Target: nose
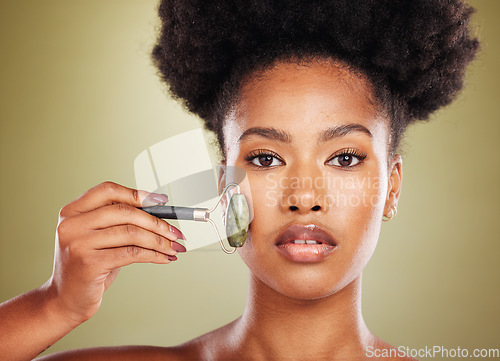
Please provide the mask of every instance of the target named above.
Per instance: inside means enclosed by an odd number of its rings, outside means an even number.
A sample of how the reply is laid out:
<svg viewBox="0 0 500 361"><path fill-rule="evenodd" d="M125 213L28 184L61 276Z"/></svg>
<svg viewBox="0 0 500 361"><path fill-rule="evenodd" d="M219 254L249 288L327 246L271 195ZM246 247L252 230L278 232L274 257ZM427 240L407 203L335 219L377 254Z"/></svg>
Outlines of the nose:
<svg viewBox="0 0 500 361"><path fill-rule="evenodd" d="M297 167L294 169L290 169L285 178L280 181L281 189L281 208L282 212L287 213L291 212L298 214L317 213L321 212L325 213L328 209L328 201L325 178L325 174L320 171L317 166L307 166Z"/></svg>

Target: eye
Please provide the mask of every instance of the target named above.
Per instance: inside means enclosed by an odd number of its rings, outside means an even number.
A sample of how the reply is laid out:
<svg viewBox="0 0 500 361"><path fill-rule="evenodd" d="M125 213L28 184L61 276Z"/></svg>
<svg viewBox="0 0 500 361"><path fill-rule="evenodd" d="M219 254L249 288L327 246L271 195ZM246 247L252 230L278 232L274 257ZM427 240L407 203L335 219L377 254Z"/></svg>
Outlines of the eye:
<svg viewBox="0 0 500 361"><path fill-rule="evenodd" d="M256 165L258 166L262 166L266 167L279 165L281 163L273 156L269 155L265 155L263 156L255 157L251 162Z"/></svg>
<svg viewBox="0 0 500 361"><path fill-rule="evenodd" d="M359 163L360 161L357 157L347 154L343 154L345 155L339 155L332 159L332 164L338 166L346 167L355 165Z"/></svg>
<svg viewBox="0 0 500 361"><path fill-rule="evenodd" d="M343 168L353 167L361 163L365 159L367 155L359 152L353 149L345 149L347 150L342 150L338 152L339 153L335 155L327 162L332 165Z"/></svg>
<svg viewBox="0 0 500 361"><path fill-rule="evenodd" d="M276 153L268 151L262 150L257 150L245 156L245 160L246 160L251 164L259 168L267 168L281 165L284 163L279 157Z"/></svg>

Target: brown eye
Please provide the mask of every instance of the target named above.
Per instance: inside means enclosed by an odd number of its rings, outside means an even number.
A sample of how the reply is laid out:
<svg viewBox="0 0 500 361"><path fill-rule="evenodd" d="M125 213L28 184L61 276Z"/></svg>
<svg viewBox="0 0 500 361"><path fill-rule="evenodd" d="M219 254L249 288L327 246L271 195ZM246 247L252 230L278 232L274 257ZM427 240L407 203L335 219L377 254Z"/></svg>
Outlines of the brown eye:
<svg viewBox="0 0 500 361"><path fill-rule="evenodd" d="M339 161L340 166L350 166L353 161L353 157L350 155L344 154L346 155L343 155L339 156L338 163Z"/></svg>
<svg viewBox="0 0 500 361"><path fill-rule="evenodd" d="M366 154L353 153L353 151L347 151L340 154L338 155L333 157L328 163L337 167L344 168L348 168L353 167L360 163L366 158Z"/></svg>
<svg viewBox="0 0 500 361"><path fill-rule="evenodd" d="M258 161L260 164L258 165L264 166L268 166L272 165L274 156L266 155L264 156L262 156L258 157Z"/></svg>
<svg viewBox="0 0 500 361"><path fill-rule="evenodd" d="M280 165L280 161L274 156L270 155L263 155L253 158L252 163L257 166L263 167L267 167Z"/></svg>
<svg viewBox="0 0 500 361"><path fill-rule="evenodd" d="M253 166L263 169L268 168L273 168L278 166L285 165L285 161L276 153L272 151L265 149L258 149L244 156L244 159Z"/></svg>
<svg viewBox="0 0 500 361"><path fill-rule="evenodd" d="M258 152L255 152L245 156L245 159L253 165L259 168L269 168L277 166L283 165L284 163L279 156L273 153L269 152L265 153L259 150Z"/></svg>

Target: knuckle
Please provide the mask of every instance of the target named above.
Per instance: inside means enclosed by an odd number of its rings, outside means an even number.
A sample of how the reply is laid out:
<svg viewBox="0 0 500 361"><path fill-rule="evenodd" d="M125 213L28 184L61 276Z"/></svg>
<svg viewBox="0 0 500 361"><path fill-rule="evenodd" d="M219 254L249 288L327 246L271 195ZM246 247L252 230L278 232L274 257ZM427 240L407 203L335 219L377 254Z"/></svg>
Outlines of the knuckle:
<svg viewBox="0 0 500 361"><path fill-rule="evenodd" d="M65 234L69 233L70 227L67 219L62 219L64 220L61 220L57 226L57 227L56 231L59 236L63 235L67 235Z"/></svg>
<svg viewBox="0 0 500 361"><path fill-rule="evenodd" d="M121 186L116 183L110 181L106 181L98 185L104 192L110 193L114 193L116 192L121 188L119 187Z"/></svg>
<svg viewBox="0 0 500 361"><path fill-rule="evenodd" d="M130 236L134 237L137 235L138 231L138 230L135 226L128 224L123 227L123 229L124 233L128 236Z"/></svg>
<svg viewBox="0 0 500 361"><path fill-rule="evenodd" d="M141 248L140 248L136 246L127 246L126 249L126 254L131 257L135 257L134 258L140 255L141 253Z"/></svg>
<svg viewBox="0 0 500 361"><path fill-rule="evenodd" d="M164 237L160 236L162 235L157 235L155 236L156 240L156 241L159 246L163 246L165 242Z"/></svg>
<svg viewBox="0 0 500 361"><path fill-rule="evenodd" d="M161 222L163 222L160 218L152 216L153 220L153 226L158 229L162 228L161 227Z"/></svg>
<svg viewBox="0 0 500 361"><path fill-rule="evenodd" d="M133 207L127 204L121 203L117 203L115 206L118 211L119 212L123 214L128 216L129 215L133 212Z"/></svg>
<svg viewBox="0 0 500 361"><path fill-rule="evenodd" d="M139 204L140 202L140 198L139 191L136 189L132 189L132 197L135 204Z"/></svg>
<svg viewBox="0 0 500 361"><path fill-rule="evenodd" d="M69 205L64 205L59 211L59 216L62 220L63 219L68 217L70 213L69 209Z"/></svg>
<svg viewBox="0 0 500 361"><path fill-rule="evenodd" d="M126 232L123 230L123 226L119 225L121 226L115 226L109 227L101 231L105 232L107 238L108 237L112 237L121 236Z"/></svg>

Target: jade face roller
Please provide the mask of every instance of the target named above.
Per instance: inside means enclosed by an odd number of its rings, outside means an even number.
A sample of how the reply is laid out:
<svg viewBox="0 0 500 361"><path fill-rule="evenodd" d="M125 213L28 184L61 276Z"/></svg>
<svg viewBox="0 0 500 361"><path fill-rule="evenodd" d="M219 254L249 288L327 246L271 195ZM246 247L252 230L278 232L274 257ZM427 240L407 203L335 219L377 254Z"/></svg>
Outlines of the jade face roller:
<svg viewBox="0 0 500 361"><path fill-rule="evenodd" d="M250 214L248 204L244 195L240 193L240 188L238 184L234 183L230 183L224 189L214 207L210 209L206 208L185 207L175 206L167 206L161 205L138 208L144 211L159 218L185 220L201 221L211 223L217 235L220 244L223 251L228 254L234 253L238 248L243 246L247 235L250 219ZM210 218L210 214L216 209L224 195L230 187L236 187L237 192L231 196L225 216L224 221L228 242L234 249L230 250L225 248L220 234L216 226L214 221Z"/></svg>

